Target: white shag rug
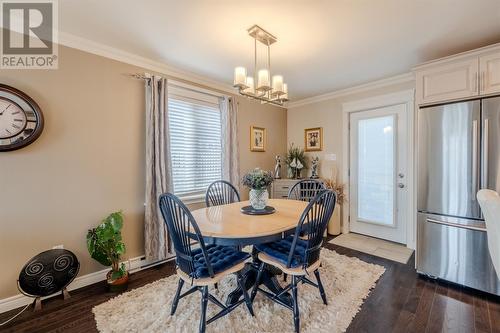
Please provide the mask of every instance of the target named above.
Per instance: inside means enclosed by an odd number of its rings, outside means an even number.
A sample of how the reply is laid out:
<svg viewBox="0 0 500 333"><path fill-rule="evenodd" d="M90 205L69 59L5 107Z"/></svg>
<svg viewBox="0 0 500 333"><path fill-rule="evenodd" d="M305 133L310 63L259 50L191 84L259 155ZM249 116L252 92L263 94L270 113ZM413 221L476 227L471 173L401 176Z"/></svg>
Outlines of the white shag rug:
<svg viewBox="0 0 500 333"><path fill-rule="evenodd" d="M342 332L346 330L367 296L385 270L382 266L367 263L356 258L348 257L327 249L321 249L322 265L320 271L328 302L327 307L323 304L318 289L305 284L300 284L298 289L301 332ZM175 293L178 279L176 274L122 294L93 308L97 329L102 333L115 332L198 332L200 313L201 293L196 292L180 300L175 315L170 317L171 303ZM294 332L293 315L291 311L271 301L262 294L258 293L253 304L255 318L250 315L244 303L229 314L207 326L207 332L252 332ZM236 288L236 279L233 274L220 282L217 290L211 288L210 292L224 303L227 295ZM221 309L209 301L207 312L208 319ZM185 282L183 292L190 286ZM315 281L314 274L311 279ZM282 278L278 277L281 283Z"/></svg>

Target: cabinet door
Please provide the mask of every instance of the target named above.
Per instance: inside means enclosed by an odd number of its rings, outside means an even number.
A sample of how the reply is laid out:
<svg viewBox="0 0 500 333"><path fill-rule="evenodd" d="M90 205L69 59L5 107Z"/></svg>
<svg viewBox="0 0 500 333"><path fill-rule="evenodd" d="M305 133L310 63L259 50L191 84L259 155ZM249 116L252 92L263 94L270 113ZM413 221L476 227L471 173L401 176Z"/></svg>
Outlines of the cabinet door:
<svg viewBox="0 0 500 333"><path fill-rule="evenodd" d="M486 55L480 57L479 61L480 67L480 78L481 94L488 94L500 92L500 51L496 51L498 52Z"/></svg>
<svg viewBox="0 0 500 333"><path fill-rule="evenodd" d="M416 73L417 95L417 100L418 104L425 104L465 98L479 95L478 81L478 58L473 58L429 68Z"/></svg>

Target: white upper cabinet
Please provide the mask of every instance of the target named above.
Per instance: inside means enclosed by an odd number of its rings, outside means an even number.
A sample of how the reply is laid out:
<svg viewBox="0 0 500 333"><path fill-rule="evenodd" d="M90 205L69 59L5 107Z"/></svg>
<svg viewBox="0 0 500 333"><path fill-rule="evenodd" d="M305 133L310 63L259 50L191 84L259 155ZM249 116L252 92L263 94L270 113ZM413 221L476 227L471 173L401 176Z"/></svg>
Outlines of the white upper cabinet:
<svg viewBox="0 0 500 333"><path fill-rule="evenodd" d="M479 57L480 73L480 94L489 94L496 93L500 92L500 51L486 55Z"/></svg>
<svg viewBox="0 0 500 333"><path fill-rule="evenodd" d="M476 58L446 64L433 67L417 72L416 76L417 92L417 100L419 104L429 103L455 99L465 98L478 95L478 60Z"/></svg>
<svg viewBox="0 0 500 333"><path fill-rule="evenodd" d="M414 70L416 77L416 99L418 105L431 104L464 99L500 93L500 44L496 44L491 46L463 53L427 63L416 67Z"/></svg>

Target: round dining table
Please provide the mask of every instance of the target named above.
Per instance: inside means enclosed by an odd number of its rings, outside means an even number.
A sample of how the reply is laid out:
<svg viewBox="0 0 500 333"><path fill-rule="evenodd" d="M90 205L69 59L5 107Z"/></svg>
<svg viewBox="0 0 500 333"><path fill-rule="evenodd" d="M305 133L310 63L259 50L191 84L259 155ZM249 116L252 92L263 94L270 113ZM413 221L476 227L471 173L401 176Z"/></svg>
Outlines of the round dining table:
<svg viewBox="0 0 500 333"><path fill-rule="evenodd" d="M267 204L275 209L274 213L267 215L248 215L241 212L241 208L249 205L248 200L224 205L202 208L191 212L200 230L206 245L211 244L233 246L257 245L278 240L293 234L298 224L301 215L309 202L284 199L270 199ZM254 287L259 263L255 246L252 251L253 262L246 265L242 275L245 281L244 285L248 290ZM278 282L276 276L281 273L278 269L266 266L261 282L270 290L276 294L281 292L282 288ZM237 302L243 293L239 287L230 293L226 301L227 305ZM287 304L291 304L291 297L288 293L284 293L278 298Z"/></svg>

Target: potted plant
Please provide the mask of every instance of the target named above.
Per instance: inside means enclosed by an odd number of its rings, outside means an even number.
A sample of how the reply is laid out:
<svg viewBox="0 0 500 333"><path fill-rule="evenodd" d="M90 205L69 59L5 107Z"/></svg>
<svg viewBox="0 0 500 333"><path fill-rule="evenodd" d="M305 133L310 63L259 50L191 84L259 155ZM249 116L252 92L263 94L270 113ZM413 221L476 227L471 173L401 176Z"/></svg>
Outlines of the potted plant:
<svg viewBox="0 0 500 333"><path fill-rule="evenodd" d="M127 289L129 276L124 263L120 263L121 255L125 253L125 245L122 240L121 232L123 225L123 216L122 212L114 212L104 219L100 225L95 228L88 231L87 236L87 247L91 257L100 263L105 266L110 266L111 268L107 275L107 282L110 291L115 292L122 291Z"/></svg>
<svg viewBox="0 0 500 333"><path fill-rule="evenodd" d="M332 179L325 179L324 182L326 189L330 189L336 193L336 202L334 212L328 224L328 234L336 235L340 234L340 208L347 200L345 192L345 184L339 183Z"/></svg>
<svg viewBox="0 0 500 333"><path fill-rule="evenodd" d="M288 176L295 179L301 179L301 173L302 169L307 169L307 163L305 154L303 149L294 146L292 142L289 149L287 154L286 163L288 167Z"/></svg>
<svg viewBox="0 0 500 333"><path fill-rule="evenodd" d="M261 170L260 168L256 168L242 177L242 184L250 189L249 198L251 206L255 209L260 210L264 209L266 207L269 196L267 188L271 185L274 179L272 173L268 171Z"/></svg>

